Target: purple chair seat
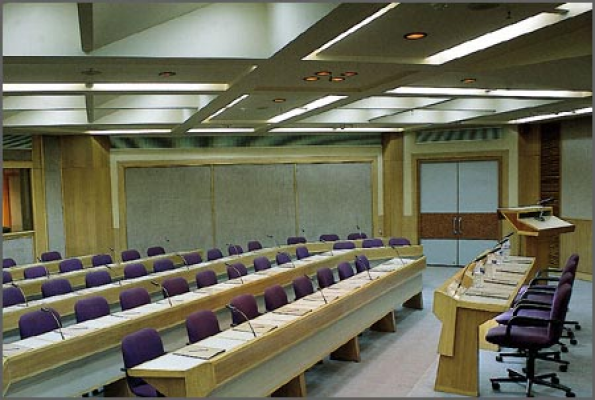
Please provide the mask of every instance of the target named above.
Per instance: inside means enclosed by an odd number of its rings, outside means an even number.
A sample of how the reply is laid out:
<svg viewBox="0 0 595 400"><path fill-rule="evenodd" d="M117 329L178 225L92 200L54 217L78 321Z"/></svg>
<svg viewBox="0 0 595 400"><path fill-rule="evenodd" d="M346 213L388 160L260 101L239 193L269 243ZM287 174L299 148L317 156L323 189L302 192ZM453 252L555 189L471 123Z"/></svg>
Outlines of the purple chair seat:
<svg viewBox="0 0 595 400"><path fill-rule="evenodd" d="M290 245L296 244L305 243L307 242L306 238L302 236L293 236L287 238L287 244Z"/></svg>
<svg viewBox="0 0 595 400"><path fill-rule="evenodd" d="M16 261L12 258L3 258L3 268L8 268L13 267L17 265Z"/></svg>
<svg viewBox="0 0 595 400"><path fill-rule="evenodd" d="M40 258L42 262L54 261L63 259L59 251L49 251L47 252L42 253Z"/></svg>
<svg viewBox="0 0 595 400"><path fill-rule="evenodd" d="M197 286L197 288L201 288L210 286L214 285L218 283L218 281L216 273L212 270L204 270L198 272L195 277Z"/></svg>
<svg viewBox="0 0 595 400"><path fill-rule="evenodd" d="M202 258L199 252L191 252L189 253L183 254L182 257L184 260L186 265L193 265L198 264L202 262Z"/></svg>
<svg viewBox="0 0 595 400"><path fill-rule="evenodd" d="M67 259L60 262L59 265L59 269L60 273L65 273L83 269L83 265L80 259L74 258L70 258L72 259Z"/></svg>
<svg viewBox="0 0 595 400"><path fill-rule="evenodd" d="M113 260L110 254L99 254L93 256L91 262L93 266L99 266L111 264L113 263Z"/></svg>
<svg viewBox="0 0 595 400"><path fill-rule="evenodd" d="M356 247L354 243L353 242L345 241L338 241L333 244L333 249L336 250L353 249Z"/></svg>
<svg viewBox="0 0 595 400"><path fill-rule="evenodd" d="M121 257L122 261L125 262L140 259L141 257L140 253L135 249L128 249L123 251L122 250Z"/></svg>
<svg viewBox="0 0 595 400"><path fill-rule="evenodd" d="M249 251L253 251L262 249L262 245L259 241L253 240L255 241L249 241L247 246L248 250Z"/></svg>
<svg viewBox="0 0 595 400"><path fill-rule="evenodd" d="M152 257L157 255L161 255L166 253L164 248L161 246L156 246L152 247L149 247L147 250L147 256Z"/></svg>

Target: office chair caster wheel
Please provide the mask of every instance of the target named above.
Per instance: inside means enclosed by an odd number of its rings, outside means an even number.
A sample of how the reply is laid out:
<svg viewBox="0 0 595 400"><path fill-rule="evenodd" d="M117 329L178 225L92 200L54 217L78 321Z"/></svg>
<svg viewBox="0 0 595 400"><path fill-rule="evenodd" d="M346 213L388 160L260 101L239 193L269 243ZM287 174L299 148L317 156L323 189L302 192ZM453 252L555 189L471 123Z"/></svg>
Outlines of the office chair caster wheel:
<svg viewBox="0 0 595 400"><path fill-rule="evenodd" d="M500 384L497 382L492 382L492 389L495 390L499 390L500 388Z"/></svg>
<svg viewBox="0 0 595 400"><path fill-rule="evenodd" d="M568 351L568 350L567 346L563 345L560 350L562 351L560 352L567 353Z"/></svg>
<svg viewBox="0 0 595 400"><path fill-rule="evenodd" d="M501 362L503 362L503 357L499 355L495 357L496 361Z"/></svg>
<svg viewBox="0 0 595 400"><path fill-rule="evenodd" d="M560 365L559 368L560 371L563 372L567 372L568 370L568 365Z"/></svg>
<svg viewBox="0 0 595 400"><path fill-rule="evenodd" d="M575 339L571 339L570 342L572 345L575 345L579 342Z"/></svg>
<svg viewBox="0 0 595 400"><path fill-rule="evenodd" d="M581 330L581 328L582 330L581 325L577 324L576 326L575 324L575 329L577 330Z"/></svg>
<svg viewBox="0 0 595 400"><path fill-rule="evenodd" d="M566 392L566 397L576 397L576 394L573 392Z"/></svg>
<svg viewBox="0 0 595 400"><path fill-rule="evenodd" d="M559 378L555 377L552 377L551 379L551 383L555 384L555 385L560 383L560 382Z"/></svg>
<svg viewBox="0 0 595 400"><path fill-rule="evenodd" d="M561 358L560 354L554 354L553 357L554 360L559 361Z"/></svg>

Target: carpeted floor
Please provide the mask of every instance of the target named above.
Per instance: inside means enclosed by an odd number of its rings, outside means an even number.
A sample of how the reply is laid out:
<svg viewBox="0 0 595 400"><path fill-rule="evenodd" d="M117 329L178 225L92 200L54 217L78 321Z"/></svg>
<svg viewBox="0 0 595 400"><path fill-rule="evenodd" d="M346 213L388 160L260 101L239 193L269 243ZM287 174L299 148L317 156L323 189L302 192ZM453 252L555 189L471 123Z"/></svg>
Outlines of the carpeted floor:
<svg viewBox="0 0 595 400"><path fill-rule="evenodd" d="M429 266L424 274L424 310L397 309L397 333L382 333L367 331L360 337L361 359L359 363L332 361L327 358L320 364L309 370L306 375L308 397L462 397L453 394L433 391L438 360L437 349L441 326L440 322L432 313L433 290L456 272L458 268ZM568 372L559 372L561 383L571 387L578 397L593 398L592 345L592 282L575 281L568 318L581 321L582 330L576 332L577 346L570 345L568 353L563 354L563 358L571 362ZM507 359L501 363L495 360L496 352L481 350L480 355L480 392L482 397L524 397L524 384L503 384L500 391L492 390L489 377L505 376L507 367L522 368L522 359ZM533 392L540 397L565 397L563 392L536 385ZM538 362L537 371L557 371L557 366L547 362Z"/></svg>

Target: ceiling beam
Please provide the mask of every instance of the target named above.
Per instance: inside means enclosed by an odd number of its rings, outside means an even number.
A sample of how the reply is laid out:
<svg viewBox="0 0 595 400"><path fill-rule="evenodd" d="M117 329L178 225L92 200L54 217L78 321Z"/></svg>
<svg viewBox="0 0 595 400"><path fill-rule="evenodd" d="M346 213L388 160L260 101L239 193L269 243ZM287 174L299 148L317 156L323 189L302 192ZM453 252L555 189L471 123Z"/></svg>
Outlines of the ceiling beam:
<svg viewBox="0 0 595 400"><path fill-rule="evenodd" d="M88 53L94 50L93 21L93 3L77 3L78 13L79 26L81 41L81 45L83 52Z"/></svg>

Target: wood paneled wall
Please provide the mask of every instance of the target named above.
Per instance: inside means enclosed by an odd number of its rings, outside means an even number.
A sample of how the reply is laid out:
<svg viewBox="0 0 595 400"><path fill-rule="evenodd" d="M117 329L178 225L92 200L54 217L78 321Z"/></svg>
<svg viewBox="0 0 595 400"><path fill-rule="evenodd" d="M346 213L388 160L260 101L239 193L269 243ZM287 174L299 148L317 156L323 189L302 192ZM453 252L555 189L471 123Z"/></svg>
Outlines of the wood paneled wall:
<svg viewBox="0 0 595 400"><path fill-rule="evenodd" d="M593 263L592 254L592 220L566 219L569 222L573 223L575 226L575 232L567 233L560 235L560 258L562 267L571 254L576 253L580 256L578 271L582 275L581 278L592 280L592 274Z"/></svg>

